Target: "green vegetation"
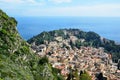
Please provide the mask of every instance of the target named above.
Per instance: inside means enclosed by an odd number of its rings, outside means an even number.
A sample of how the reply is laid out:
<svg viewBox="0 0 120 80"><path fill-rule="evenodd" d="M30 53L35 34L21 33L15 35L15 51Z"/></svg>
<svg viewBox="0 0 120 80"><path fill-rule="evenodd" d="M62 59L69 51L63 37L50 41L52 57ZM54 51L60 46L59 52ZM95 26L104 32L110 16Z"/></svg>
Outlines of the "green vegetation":
<svg viewBox="0 0 120 80"><path fill-rule="evenodd" d="M0 80L59 80L63 77L61 75L57 75L56 71L55 73L51 66L48 62L48 61L47 57L45 57L41 58L34 54L31 49L28 43L25 42L19 35L17 30L16 29L17 22L14 18L10 17L7 15L1 10L0 11ZM45 35L48 35L49 38L49 34L46 33ZM46 37L45 39L47 40L48 38Z"/></svg>
<svg viewBox="0 0 120 80"><path fill-rule="evenodd" d="M91 76L89 76L89 75L85 70L84 73L83 72L80 76L80 80L92 80Z"/></svg>
<svg viewBox="0 0 120 80"><path fill-rule="evenodd" d="M70 72L68 76L67 80L92 80L92 77L85 71L83 72L82 70L78 76L78 70L76 69L77 70L70 69Z"/></svg>

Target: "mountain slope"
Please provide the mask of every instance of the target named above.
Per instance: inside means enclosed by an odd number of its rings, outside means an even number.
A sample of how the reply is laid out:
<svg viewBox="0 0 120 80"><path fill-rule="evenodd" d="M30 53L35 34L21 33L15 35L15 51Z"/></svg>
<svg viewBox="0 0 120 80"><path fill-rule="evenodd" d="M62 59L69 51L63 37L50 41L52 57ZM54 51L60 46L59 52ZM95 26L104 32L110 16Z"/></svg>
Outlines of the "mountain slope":
<svg viewBox="0 0 120 80"><path fill-rule="evenodd" d="M0 78L4 80L54 80L58 80L58 78L62 79L61 76L58 76L57 73L54 72L52 67L51 66L48 62L48 59L45 57L41 58L34 54L30 47L29 48L29 44L24 41L20 36L16 28L17 24L17 22L14 18L10 17L5 13L1 10L0 11Z"/></svg>

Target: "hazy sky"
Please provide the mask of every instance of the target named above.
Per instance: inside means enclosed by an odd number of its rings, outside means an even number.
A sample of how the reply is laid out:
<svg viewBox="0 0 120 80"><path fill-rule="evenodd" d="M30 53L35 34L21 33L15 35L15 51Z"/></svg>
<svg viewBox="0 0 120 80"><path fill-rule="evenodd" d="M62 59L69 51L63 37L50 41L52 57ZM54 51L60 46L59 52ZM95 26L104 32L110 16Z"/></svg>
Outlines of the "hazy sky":
<svg viewBox="0 0 120 80"><path fill-rule="evenodd" d="M5 12L11 16L99 16L99 17L103 16L107 17L110 16L114 17L113 16L119 17L118 16L120 17L120 0L0 0L0 8L5 11Z"/></svg>

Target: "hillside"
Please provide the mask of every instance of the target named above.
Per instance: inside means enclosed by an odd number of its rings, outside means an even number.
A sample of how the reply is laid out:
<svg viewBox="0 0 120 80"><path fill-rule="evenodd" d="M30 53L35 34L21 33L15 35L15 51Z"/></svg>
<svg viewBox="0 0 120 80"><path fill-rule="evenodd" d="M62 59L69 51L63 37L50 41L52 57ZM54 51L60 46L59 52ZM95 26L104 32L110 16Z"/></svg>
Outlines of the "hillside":
<svg viewBox="0 0 120 80"><path fill-rule="evenodd" d="M119 50L120 46L115 44L115 42L111 40L106 39L101 37L97 34L93 32L85 32L81 30L77 29L63 29L59 30L56 30L48 32L43 32L40 34L36 36L27 41L31 44L31 47L35 53L39 55L40 56L47 56L49 60L49 61L52 65L52 67L59 69L61 73L66 79L67 80L73 79L74 80L97 80L118 80L120 75L119 70L119 63L118 65L113 62L114 61L118 62L116 61L120 58L119 54ZM82 74L84 74L84 75L84 79L83 76ZM85 75L84 73L86 73Z"/></svg>
<svg viewBox="0 0 120 80"><path fill-rule="evenodd" d="M116 45L114 41L110 40L107 39L102 37L95 33L90 31L91 32L85 32L81 30L77 29L62 29L60 30L56 30L48 32L42 32L42 33L38 35L33 37L34 38L29 39L28 42L28 43L32 44L31 43L35 42L36 45L44 44L47 40L48 42L48 43L52 41L56 41L55 37L60 37L64 40L65 39L70 39L72 36L78 39L76 41L75 39L75 43L74 41L69 43L72 45L70 46L80 48L80 46L91 46L96 48L103 47L105 50L107 52L111 54L112 54L112 58L114 62L118 62L118 59L120 59L120 45Z"/></svg>
<svg viewBox="0 0 120 80"><path fill-rule="evenodd" d="M47 57L45 57L41 58L34 54L32 49L30 48L29 44L22 39L19 34L16 27L17 25L17 21L12 17L10 17L5 13L1 10L0 11L0 80L54 80L62 79L62 76L58 75L57 74L51 66L51 64L49 64Z"/></svg>

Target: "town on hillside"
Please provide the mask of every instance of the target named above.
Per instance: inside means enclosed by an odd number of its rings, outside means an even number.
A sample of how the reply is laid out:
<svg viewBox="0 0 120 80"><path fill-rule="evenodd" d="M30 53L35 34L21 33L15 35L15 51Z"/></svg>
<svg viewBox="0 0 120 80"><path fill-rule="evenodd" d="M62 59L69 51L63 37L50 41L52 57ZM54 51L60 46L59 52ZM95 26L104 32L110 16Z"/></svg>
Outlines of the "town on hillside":
<svg viewBox="0 0 120 80"><path fill-rule="evenodd" d="M79 39L75 36L70 36L70 38L68 39L64 39L60 36L58 36L54 38L55 40L50 42L46 41L45 40L45 44L36 45L35 42L33 42L31 48L32 46L33 51L41 57L46 56L48 57L49 61L52 65L52 67L59 69L61 74L63 75L66 80L67 80L69 73L71 73L71 68L74 71L78 70L77 71L79 76L81 71L87 71L87 73L91 76L92 80L98 80L96 75L98 75L102 73L105 79L108 80L120 80L120 70L118 68L117 63L113 63L112 60L112 55L109 53L107 53L105 52L103 47L95 48L91 46L86 46L88 47L82 46L79 47L81 48L74 47L76 46L72 47L70 44L70 42L74 43L74 42ZM82 42L86 41L84 39L80 39L81 43ZM75 78L72 80L76 80Z"/></svg>

